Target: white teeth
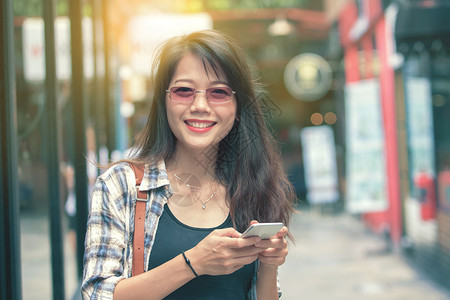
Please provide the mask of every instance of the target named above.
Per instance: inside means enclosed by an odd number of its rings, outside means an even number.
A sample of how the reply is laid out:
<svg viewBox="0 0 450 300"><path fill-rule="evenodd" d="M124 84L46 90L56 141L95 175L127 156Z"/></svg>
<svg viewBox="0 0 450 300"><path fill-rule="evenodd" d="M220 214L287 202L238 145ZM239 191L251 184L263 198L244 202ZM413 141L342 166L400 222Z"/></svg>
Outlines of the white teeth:
<svg viewBox="0 0 450 300"><path fill-rule="evenodd" d="M216 123L214 122L209 123L201 122L195 122L185 121L189 126L197 128L205 128L213 126Z"/></svg>

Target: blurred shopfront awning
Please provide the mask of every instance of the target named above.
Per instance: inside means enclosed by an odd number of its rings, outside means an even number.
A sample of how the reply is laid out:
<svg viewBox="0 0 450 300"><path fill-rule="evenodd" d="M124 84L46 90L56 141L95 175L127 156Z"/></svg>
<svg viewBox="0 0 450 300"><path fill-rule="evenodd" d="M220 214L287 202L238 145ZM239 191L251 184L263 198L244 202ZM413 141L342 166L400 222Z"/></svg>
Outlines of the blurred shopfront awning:
<svg viewBox="0 0 450 300"><path fill-rule="evenodd" d="M428 48L437 44L444 45L450 48L450 25L449 21L450 11L450 4L446 1L415 1L414 3L408 2L401 5L398 14L395 28L395 32L398 50L407 52L415 42L420 41Z"/></svg>

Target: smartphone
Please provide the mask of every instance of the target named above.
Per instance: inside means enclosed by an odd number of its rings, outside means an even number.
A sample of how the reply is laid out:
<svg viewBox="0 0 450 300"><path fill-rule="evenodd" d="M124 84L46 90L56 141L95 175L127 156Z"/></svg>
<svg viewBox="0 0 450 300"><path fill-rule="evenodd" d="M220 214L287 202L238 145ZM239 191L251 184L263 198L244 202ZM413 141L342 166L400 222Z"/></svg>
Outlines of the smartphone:
<svg viewBox="0 0 450 300"><path fill-rule="evenodd" d="M255 236L258 236L262 238L260 239L268 239L272 237L280 230L281 230L284 225L283 223L257 223L252 225L240 236L243 238Z"/></svg>

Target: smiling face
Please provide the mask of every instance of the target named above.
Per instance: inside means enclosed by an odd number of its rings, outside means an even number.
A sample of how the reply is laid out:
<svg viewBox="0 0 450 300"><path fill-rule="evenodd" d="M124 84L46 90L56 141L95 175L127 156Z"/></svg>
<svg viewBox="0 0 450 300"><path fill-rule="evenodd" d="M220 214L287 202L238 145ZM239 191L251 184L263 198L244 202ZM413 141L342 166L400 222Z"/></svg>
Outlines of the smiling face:
<svg viewBox="0 0 450 300"><path fill-rule="evenodd" d="M171 130L177 139L177 151L183 148L192 151L200 151L206 149L207 147L217 145L230 131L234 123L236 117L237 103L234 95L231 95L231 101L223 103L209 103L204 92L195 93L195 98L192 102L188 103L175 102L171 100L168 92L166 96L166 111L169 125ZM218 77L211 66L207 65L208 73L205 69L203 62L198 56L188 53L181 59L176 68L173 76L167 89L174 87L179 87L192 88L198 91L204 91L210 88L233 88L229 86L225 75L218 71Z"/></svg>

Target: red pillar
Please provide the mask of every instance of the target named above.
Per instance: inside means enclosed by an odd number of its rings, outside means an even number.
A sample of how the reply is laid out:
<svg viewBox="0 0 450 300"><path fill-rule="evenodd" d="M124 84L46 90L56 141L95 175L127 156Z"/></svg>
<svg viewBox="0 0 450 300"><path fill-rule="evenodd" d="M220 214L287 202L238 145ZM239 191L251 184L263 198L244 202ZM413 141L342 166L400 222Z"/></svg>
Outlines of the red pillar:
<svg viewBox="0 0 450 300"><path fill-rule="evenodd" d="M392 241L398 246L402 235L402 212L398 157L397 121L396 114L395 83L394 71L388 62L393 33L388 30L381 6L380 1L374 0L366 0L364 13L369 20L369 25L368 32L362 36L360 40L352 42L349 38L349 32L357 20L358 16L358 11L355 3L349 3L342 11L339 17L339 28L341 35L341 43L344 47L346 83L356 82L362 79L359 70L359 52L358 44L360 43L365 56L369 61L373 59L372 55L373 47L371 39L373 33L376 39L376 47L379 57L381 65L381 70L379 76L383 122L385 137L386 181L386 190L389 206L385 211L367 213L363 214L363 219L372 230L379 231L385 229L385 225L389 226ZM370 69L364 78L371 78L374 71Z"/></svg>
<svg viewBox="0 0 450 300"><path fill-rule="evenodd" d="M359 66L359 62L358 45L352 41L348 38L350 30L356 21L358 17L358 11L356 6L354 3L350 3L343 9L340 15L339 20L339 29L341 37L341 44L343 45L345 53L344 55L345 57L344 61L345 67L346 82L356 82L360 80Z"/></svg>
<svg viewBox="0 0 450 300"><path fill-rule="evenodd" d="M375 26L375 31L377 47L381 64L380 82L381 90L381 97L383 116L383 122L385 130L385 149L387 177L387 188L389 204L388 214L392 241L398 245L402 235L402 214L400 184L400 175L399 171L398 150L397 123L396 110L395 87L395 76L393 68L389 65L389 44L392 40L392 33L386 26L385 18L384 17L379 20Z"/></svg>

